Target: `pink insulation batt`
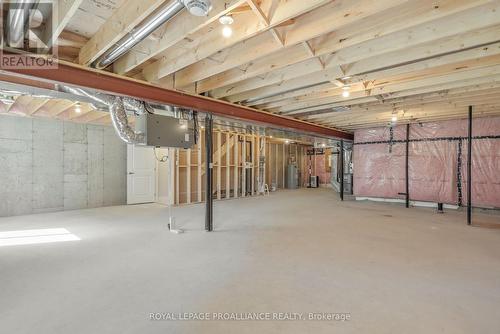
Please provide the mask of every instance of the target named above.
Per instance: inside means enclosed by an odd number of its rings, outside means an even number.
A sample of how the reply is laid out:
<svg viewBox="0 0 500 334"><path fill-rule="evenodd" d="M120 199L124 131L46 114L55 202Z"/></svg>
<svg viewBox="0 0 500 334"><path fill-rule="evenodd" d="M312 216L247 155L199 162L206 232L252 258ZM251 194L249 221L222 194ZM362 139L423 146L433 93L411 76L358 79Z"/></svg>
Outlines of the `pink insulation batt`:
<svg viewBox="0 0 500 334"><path fill-rule="evenodd" d="M465 206L467 199L467 139L468 120L459 120L411 124L410 129L409 162L409 190L411 200L459 204L459 178L461 183L462 202ZM353 159L354 171L354 192L355 196L404 199L406 197L397 193L405 193L405 176L406 124L393 127L393 142L391 152L389 143L390 127L356 130ZM500 208L500 138L473 138L472 155L472 204L477 207L493 207ZM500 136L500 117L473 118L473 137ZM381 141L385 143L363 144L358 143ZM461 172L459 177L458 169L459 161L461 159ZM460 142L461 144L461 154L459 158Z"/></svg>

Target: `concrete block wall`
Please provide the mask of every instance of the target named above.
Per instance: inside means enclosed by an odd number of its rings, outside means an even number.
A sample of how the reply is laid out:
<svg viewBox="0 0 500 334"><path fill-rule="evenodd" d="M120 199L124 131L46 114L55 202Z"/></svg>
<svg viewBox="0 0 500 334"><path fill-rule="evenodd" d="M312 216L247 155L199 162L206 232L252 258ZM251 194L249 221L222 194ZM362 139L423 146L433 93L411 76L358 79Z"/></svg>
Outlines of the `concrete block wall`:
<svg viewBox="0 0 500 334"><path fill-rule="evenodd" d="M112 127L106 126L81 124L50 119L16 117L8 115L0 115L0 216L6 216L117 205L126 204L126 145L116 136Z"/></svg>

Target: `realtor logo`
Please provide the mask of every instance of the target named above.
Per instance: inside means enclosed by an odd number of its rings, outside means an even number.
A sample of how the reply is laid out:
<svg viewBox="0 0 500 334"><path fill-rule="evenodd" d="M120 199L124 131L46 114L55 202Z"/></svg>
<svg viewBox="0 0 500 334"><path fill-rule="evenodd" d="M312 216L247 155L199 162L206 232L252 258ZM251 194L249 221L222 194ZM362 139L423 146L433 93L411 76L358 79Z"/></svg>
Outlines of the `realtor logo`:
<svg viewBox="0 0 500 334"><path fill-rule="evenodd" d="M0 9L2 14L1 17L1 46L0 55L1 57L0 68L5 69L24 69L28 68L47 69L54 69L58 65L55 61L57 54L57 48L54 44L55 40L54 35L54 23L57 22L55 7L53 1L35 0L28 1L18 0L12 0L8 1L2 1Z"/></svg>

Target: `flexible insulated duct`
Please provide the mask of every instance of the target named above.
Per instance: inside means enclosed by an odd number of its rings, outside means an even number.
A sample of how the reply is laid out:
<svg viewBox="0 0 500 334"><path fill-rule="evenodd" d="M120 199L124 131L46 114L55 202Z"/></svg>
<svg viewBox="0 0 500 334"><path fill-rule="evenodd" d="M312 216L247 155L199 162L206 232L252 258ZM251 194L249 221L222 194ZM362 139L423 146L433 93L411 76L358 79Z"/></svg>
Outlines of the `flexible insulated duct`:
<svg viewBox="0 0 500 334"><path fill-rule="evenodd" d="M110 105L109 110L113 125L119 137L124 141L129 144L135 144L144 143L144 134L134 131L128 122L128 118L123 101L122 97L115 97L113 102Z"/></svg>

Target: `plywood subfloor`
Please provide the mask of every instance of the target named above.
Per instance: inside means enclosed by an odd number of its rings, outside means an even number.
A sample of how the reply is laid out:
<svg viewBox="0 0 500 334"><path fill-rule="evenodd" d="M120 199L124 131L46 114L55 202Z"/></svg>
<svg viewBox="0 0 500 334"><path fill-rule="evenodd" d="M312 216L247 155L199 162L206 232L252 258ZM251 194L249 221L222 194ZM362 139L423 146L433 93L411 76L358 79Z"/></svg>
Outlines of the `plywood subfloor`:
<svg viewBox="0 0 500 334"><path fill-rule="evenodd" d="M500 326L500 234L500 230L466 227L464 213L450 212L440 215L429 209L408 209L383 203L339 202L336 195L329 189L305 189L276 193L270 196L219 202L215 203L215 234L203 232L203 205L189 206L174 209L178 224L188 231L183 235L173 235L166 231L167 208L157 205L148 205L94 209L0 219L0 231L36 228L65 227L83 240L73 242L0 248L0 322L4 333L334 333L497 333ZM149 321L150 312L331 312L350 312L350 322L267 321L255 322L189 322ZM480 221L492 223L499 220L497 215L483 215Z"/></svg>

